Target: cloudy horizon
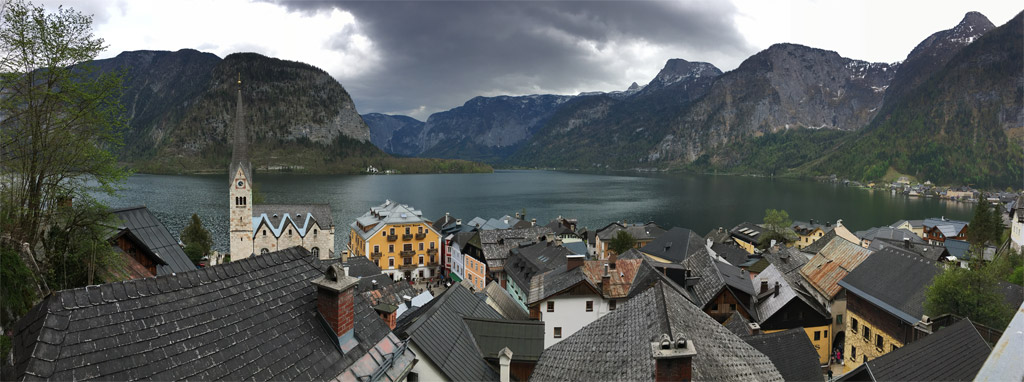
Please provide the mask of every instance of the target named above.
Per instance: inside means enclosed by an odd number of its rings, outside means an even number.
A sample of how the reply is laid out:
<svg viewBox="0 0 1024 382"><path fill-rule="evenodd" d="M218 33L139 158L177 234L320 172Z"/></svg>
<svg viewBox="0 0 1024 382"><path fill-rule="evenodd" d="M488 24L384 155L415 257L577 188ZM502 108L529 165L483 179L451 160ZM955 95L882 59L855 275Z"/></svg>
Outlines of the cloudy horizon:
<svg viewBox="0 0 1024 382"><path fill-rule="evenodd" d="M124 51L196 49L223 57L236 52L254 52L272 57L308 63L327 71L349 91L360 113L404 114L424 121L430 114L456 107L475 96L554 94L625 90L631 83L647 84L670 58L709 62L725 72L736 68L743 60L775 43L793 43L834 51L847 58L889 63L903 60L913 47L933 33L955 26L968 11L979 11L1000 27L1022 10L1001 1L931 2L923 7L907 2L793 0L779 3L753 0L713 1L407 1L311 1L187 0L172 2L152 1L46 0L45 5L52 9L61 4L94 16L94 33L110 46L99 58L111 58Z"/></svg>

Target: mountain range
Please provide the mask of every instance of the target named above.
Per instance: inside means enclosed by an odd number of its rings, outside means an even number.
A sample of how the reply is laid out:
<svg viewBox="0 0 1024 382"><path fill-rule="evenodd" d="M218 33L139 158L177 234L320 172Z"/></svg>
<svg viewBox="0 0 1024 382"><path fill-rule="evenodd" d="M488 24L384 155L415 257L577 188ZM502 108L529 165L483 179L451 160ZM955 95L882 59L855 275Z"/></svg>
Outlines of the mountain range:
<svg viewBox="0 0 1024 382"><path fill-rule="evenodd" d="M873 63L842 57L835 52L792 44L776 44L746 59L738 68L724 73L710 64L673 58L646 86L632 85L625 91L564 96L551 95L476 97L451 110L432 114L424 123L404 116L364 115L375 145L399 155L478 160L501 166L582 169L618 169L649 168L752 173L763 175L809 175L836 174L853 179L873 180L894 172L945 183L990 186L1018 185L1023 161L1020 141L1024 136L1024 102L1021 89L1024 73L1021 57L1021 14L997 28L981 13L970 12L953 28L931 34L898 63Z"/></svg>

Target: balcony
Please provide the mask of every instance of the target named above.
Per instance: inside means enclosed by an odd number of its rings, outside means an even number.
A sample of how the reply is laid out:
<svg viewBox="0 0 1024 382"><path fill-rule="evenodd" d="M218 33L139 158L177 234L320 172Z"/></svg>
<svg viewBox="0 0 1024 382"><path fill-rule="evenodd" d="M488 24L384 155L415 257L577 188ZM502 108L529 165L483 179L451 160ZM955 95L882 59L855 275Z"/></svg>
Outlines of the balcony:
<svg viewBox="0 0 1024 382"><path fill-rule="evenodd" d="M372 252L371 254L370 252L370 257L373 261L377 261L382 257L382 253L380 252Z"/></svg>
<svg viewBox="0 0 1024 382"><path fill-rule="evenodd" d="M392 242L397 240L398 238L398 236L396 235L388 235L386 238L388 242Z"/></svg>
<svg viewBox="0 0 1024 382"><path fill-rule="evenodd" d="M415 251L401 251L400 254L400 256L405 257L411 257L415 255Z"/></svg>
<svg viewBox="0 0 1024 382"><path fill-rule="evenodd" d="M422 240L426 238L426 233L419 233L415 235L416 240Z"/></svg>
<svg viewBox="0 0 1024 382"><path fill-rule="evenodd" d="M409 241L413 239L413 235L411 234L406 234L402 235L402 240L405 241Z"/></svg>
<svg viewBox="0 0 1024 382"><path fill-rule="evenodd" d="M426 253L429 255L436 255L437 253L437 249L428 249Z"/></svg>
<svg viewBox="0 0 1024 382"><path fill-rule="evenodd" d="M410 271L414 270L419 266L416 264L404 264L400 266L399 269L403 271Z"/></svg>

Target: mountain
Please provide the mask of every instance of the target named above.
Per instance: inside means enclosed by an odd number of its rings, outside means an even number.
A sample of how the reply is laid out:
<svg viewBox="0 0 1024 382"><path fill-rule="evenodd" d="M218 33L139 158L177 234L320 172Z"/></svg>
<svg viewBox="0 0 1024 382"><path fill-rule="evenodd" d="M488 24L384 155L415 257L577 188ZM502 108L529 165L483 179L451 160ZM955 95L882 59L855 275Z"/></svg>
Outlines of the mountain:
<svg viewBox="0 0 1024 382"><path fill-rule="evenodd" d="M377 113L362 114L363 119L369 127L372 143L389 154L404 156L414 156L419 154L419 145L417 141L425 123L408 116L400 115L389 115Z"/></svg>
<svg viewBox="0 0 1024 382"><path fill-rule="evenodd" d="M220 172L227 164L231 154L230 145L236 105L236 92L241 85L246 123L249 129L251 160L256 168L290 169L312 172L358 172L371 165L409 172L432 172L465 169L475 172L477 165L430 160L395 160L371 144L369 128L357 112L350 96L341 84L324 71L308 64L272 58L253 53L235 53L221 59L214 55L186 49L175 52L157 51L124 52L113 58L91 61L99 72L124 71L122 101L128 128L124 133L126 145L117 154L120 159L145 172Z"/></svg>
<svg viewBox="0 0 1024 382"><path fill-rule="evenodd" d="M1021 13L1005 24L980 37L965 35L977 39L951 55L945 64L904 96L887 102L885 113L877 116L870 126L838 147L830 154L803 167L805 172L815 167L853 178L877 179L889 169L942 183L972 184L985 187L1019 185L1024 159L1021 148L1024 137L1024 93L1020 90L1024 77L1024 24ZM977 15L968 14L965 20L978 19ZM955 41L957 35L952 33L950 39Z"/></svg>

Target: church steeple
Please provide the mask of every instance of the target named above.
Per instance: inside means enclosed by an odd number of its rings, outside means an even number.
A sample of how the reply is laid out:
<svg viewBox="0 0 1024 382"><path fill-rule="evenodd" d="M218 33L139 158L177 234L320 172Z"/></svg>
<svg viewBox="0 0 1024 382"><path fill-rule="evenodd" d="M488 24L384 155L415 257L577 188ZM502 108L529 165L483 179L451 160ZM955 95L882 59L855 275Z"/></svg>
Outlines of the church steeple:
<svg viewBox="0 0 1024 382"><path fill-rule="evenodd" d="M229 181L233 182L239 168L241 168L246 178L251 180L251 164L249 159L247 133L243 119L244 114L242 98L240 74L239 74L237 95L236 112L233 135L233 146L232 159L229 168Z"/></svg>

